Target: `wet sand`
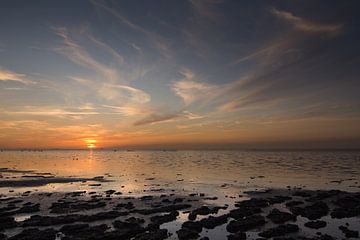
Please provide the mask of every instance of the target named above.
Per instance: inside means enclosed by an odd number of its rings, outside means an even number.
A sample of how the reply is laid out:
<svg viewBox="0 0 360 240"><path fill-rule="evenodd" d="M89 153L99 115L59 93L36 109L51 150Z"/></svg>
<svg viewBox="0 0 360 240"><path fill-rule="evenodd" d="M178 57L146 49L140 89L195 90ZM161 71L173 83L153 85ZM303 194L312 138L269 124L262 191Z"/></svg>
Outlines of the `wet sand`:
<svg viewBox="0 0 360 240"><path fill-rule="evenodd" d="M111 176L95 176L91 178L57 177L53 174L38 174L34 171L10 169L1 170L18 176L12 178L8 176L0 181L0 188L10 190L0 195L0 239L176 239L318 239L341 239L346 238L359 239L360 219L360 191L347 192L338 190L309 190L291 186L283 189L264 188L252 191L233 191L229 196L211 195L195 188L191 191L175 188L171 188L152 177L144 177L145 184L142 190L135 194L126 190L126 186L118 187L123 190L107 188L112 185ZM42 191L34 187L53 184L83 185L82 190L72 191ZM218 188L229 188L229 184L223 184ZM180 188L182 181L178 181Z"/></svg>

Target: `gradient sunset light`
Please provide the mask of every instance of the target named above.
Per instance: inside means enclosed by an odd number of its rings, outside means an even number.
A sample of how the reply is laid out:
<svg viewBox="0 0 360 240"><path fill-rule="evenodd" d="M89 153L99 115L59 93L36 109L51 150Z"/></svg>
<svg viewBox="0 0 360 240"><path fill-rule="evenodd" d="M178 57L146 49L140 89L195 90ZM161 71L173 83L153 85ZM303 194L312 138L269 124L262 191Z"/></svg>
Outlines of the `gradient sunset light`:
<svg viewBox="0 0 360 240"><path fill-rule="evenodd" d="M234 1L229 0L179 1L129 1L20 1L6 1L0 2L0 148L133 148L156 149L167 148L188 149L289 148L358 148L360 144L360 37L359 1Z"/></svg>

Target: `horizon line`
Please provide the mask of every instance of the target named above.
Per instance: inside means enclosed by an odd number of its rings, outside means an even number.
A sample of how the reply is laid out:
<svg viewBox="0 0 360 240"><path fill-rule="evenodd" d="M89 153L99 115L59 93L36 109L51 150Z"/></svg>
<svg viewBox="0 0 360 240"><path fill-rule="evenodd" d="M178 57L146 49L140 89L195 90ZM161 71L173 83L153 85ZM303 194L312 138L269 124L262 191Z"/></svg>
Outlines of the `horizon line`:
<svg viewBox="0 0 360 240"><path fill-rule="evenodd" d="M360 151L360 148L270 148L212 148L132 148L114 147L92 148L93 149L85 148L0 148L0 152L7 151L122 151L127 152L136 151Z"/></svg>

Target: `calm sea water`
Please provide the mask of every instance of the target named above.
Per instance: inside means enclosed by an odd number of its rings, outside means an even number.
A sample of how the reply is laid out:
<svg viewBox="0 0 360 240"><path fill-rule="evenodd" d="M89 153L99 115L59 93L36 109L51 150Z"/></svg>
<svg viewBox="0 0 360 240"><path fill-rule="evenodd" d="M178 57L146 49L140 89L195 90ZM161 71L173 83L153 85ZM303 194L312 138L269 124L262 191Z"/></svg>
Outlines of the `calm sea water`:
<svg viewBox="0 0 360 240"><path fill-rule="evenodd" d="M224 192L236 189L249 189L265 187L274 187L285 188L289 186L297 186L312 189L338 189L352 191L359 191L360 161L360 152L352 151L130 151L104 151L98 150L90 151L86 150L78 151L62 150L64 151L45 151L41 152L21 151L6 151L0 152L0 168L6 168L22 170L33 170L37 172L48 172L60 176L92 177L97 176L103 176L113 181L107 185L113 188L134 192L141 192L145 188L160 186L165 186L169 188L193 190L197 189L215 193L220 188ZM50 189L63 190L69 190L82 187L76 184L52 184ZM10 174L2 173L3 178L21 178L21 174ZM8 191L8 189L0 189L0 191ZM153 180L150 185L148 179Z"/></svg>

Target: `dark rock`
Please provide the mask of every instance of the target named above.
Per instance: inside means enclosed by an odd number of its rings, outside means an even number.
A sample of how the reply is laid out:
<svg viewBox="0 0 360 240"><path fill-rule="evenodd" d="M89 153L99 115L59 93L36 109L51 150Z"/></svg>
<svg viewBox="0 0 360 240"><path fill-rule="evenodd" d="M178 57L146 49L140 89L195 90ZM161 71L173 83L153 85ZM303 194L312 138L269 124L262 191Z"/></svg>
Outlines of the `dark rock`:
<svg viewBox="0 0 360 240"><path fill-rule="evenodd" d="M122 237L133 237L137 235L138 234L145 232L145 228L143 228L140 224L136 223L125 222L117 220L118 221L114 221L113 225L117 230L120 235L122 235ZM105 237L104 239L106 239Z"/></svg>
<svg viewBox="0 0 360 240"><path fill-rule="evenodd" d="M327 215L329 211L329 208L326 203L319 201L321 202L317 202L309 206L303 207L294 207L290 209L292 213L296 215L300 215L309 219L310 220L315 220Z"/></svg>
<svg viewBox="0 0 360 240"><path fill-rule="evenodd" d="M269 202L270 205L275 204L283 203L284 202L288 200L291 200L292 198L293 197L285 196L275 196L273 197L265 199Z"/></svg>
<svg viewBox="0 0 360 240"><path fill-rule="evenodd" d="M339 198L333 203L338 206L340 207L336 208L335 208L331 214L332 218L344 218L355 217L360 215L360 194L356 195L350 196L344 196L346 197Z"/></svg>
<svg viewBox="0 0 360 240"><path fill-rule="evenodd" d="M237 202L235 205L235 207L253 207L264 208L269 206L269 201L265 199L257 198L252 198L254 199L244 200L246 201Z"/></svg>
<svg viewBox="0 0 360 240"><path fill-rule="evenodd" d="M108 195L111 195L115 193L117 191L113 190L108 190L104 192Z"/></svg>
<svg viewBox="0 0 360 240"><path fill-rule="evenodd" d="M359 209L343 208L335 208L330 214L332 218L343 219L341 218L346 218L355 217L360 215L360 207Z"/></svg>
<svg viewBox="0 0 360 240"><path fill-rule="evenodd" d="M359 232L354 230L350 230L348 227L344 226L340 226L339 229L344 233L346 238L359 238Z"/></svg>
<svg viewBox="0 0 360 240"><path fill-rule="evenodd" d="M295 238L291 237L277 237L273 238L273 240L297 240ZM306 239L300 238L303 240L309 240L311 239Z"/></svg>
<svg viewBox="0 0 360 240"><path fill-rule="evenodd" d="M74 225L68 225L64 226L61 230L61 232L66 234L67 235L61 239L64 240L83 240L102 239L102 235L103 236L105 231L109 228L106 224L103 224L95 226L91 226L91 227L80 224L76 224Z"/></svg>
<svg viewBox="0 0 360 240"><path fill-rule="evenodd" d="M304 191L297 191L293 193L293 196L305 197L309 197L313 196L309 193Z"/></svg>
<svg viewBox="0 0 360 240"><path fill-rule="evenodd" d="M54 213L62 214L65 213L70 213L87 210L105 207L107 203L101 202L97 200L91 200L89 201L77 201L71 202L73 201L67 202L58 202L52 203L51 208L50 206L51 211L49 212Z"/></svg>
<svg viewBox="0 0 360 240"><path fill-rule="evenodd" d="M147 215L164 212L170 212L184 209L189 208L192 206L189 204L177 204L175 205L163 206L161 207L145 209L140 209L133 212L136 212L145 215Z"/></svg>
<svg viewBox="0 0 360 240"><path fill-rule="evenodd" d="M116 205L115 208L115 209L119 209L124 208L128 210L134 209L135 207L133 203L132 202L129 202L125 203L121 203Z"/></svg>
<svg viewBox="0 0 360 240"><path fill-rule="evenodd" d="M317 239L320 240L335 240L335 238L329 235L325 234L323 235L322 235Z"/></svg>
<svg viewBox="0 0 360 240"><path fill-rule="evenodd" d="M0 214L3 216L7 216L12 215L16 213L16 211L12 211L18 208L17 207L13 205L8 205L10 206L0 208ZM13 212L8 212L11 211Z"/></svg>
<svg viewBox="0 0 360 240"><path fill-rule="evenodd" d="M140 197L140 200L145 201L152 200L153 198L153 196L149 195L145 196Z"/></svg>
<svg viewBox="0 0 360 240"><path fill-rule="evenodd" d="M71 192L66 194L66 196L77 197L81 196L87 192L85 191L74 191L76 192Z"/></svg>
<svg viewBox="0 0 360 240"><path fill-rule="evenodd" d="M1 230L12 228L17 227L18 224L17 223L14 219L13 217L0 217L0 231L3 231Z"/></svg>
<svg viewBox="0 0 360 240"><path fill-rule="evenodd" d="M226 228L228 232L233 233L235 233L241 231L247 231L253 228L264 225L266 223L264 217L260 215L252 215L243 219L234 220L229 223Z"/></svg>
<svg viewBox="0 0 360 240"><path fill-rule="evenodd" d="M58 232L53 229L50 229L40 230L36 228L29 228L31 229L26 229L21 232L22 233L17 234L12 237L9 238L9 240L31 240L35 239L40 240L55 240L56 238L56 232Z"/></svg>
<svg viewBox="0 0 360 240"><path fill-rule="evenodd" d="M16 212L17 214L24 213L32 213L40 211L40 204L36 204L32 205L26 205L22 207L18 210Z"/></svg>
<svg viewBox="0 0 360 240"><path fill-rule="evenodd" d="M338 190L331 190L327 191L317 191L316 195L309 198L306 200L311 202L320 201L337 195L342 192Z"/></svg>
<svg viewBox="0 0 360 240"><path fill-rule="evenodd" d="M147 231L154 231L159 229L160 227L160 225L158 224L153 223L149 223L146 228Z"/></svg>
<svg viewBox="0 0 360 240"><path fill-rule="evenodd" d="M167 238L168 238L168 231L165 229L158 229L155 231L151 232L147 232L139 234L133 239L135 240L163 240Z"/></svg>
<svg viewBox="0 0 360 240"><path fill-rule="evenodd" d="M242 218L259 213L262 211L261 208L257 207L239 207L241 208L234 209L230 211L230 217L235 218L233 219L238 219Z"/></svg>
<svg viewBox="0 0 360 240"><path fill-rule="evenodd" d="M185 222L182 224L182 228L186 228L197 232L200 233L202 230L202 224L200 222L186 221L188 222Z"/></svg>
<svg viewBox="0 0 360 240"><path fill-rule="evenodd" d="M227 236L227 239L230 240L246 240L246 236L247 237L245 232L237 232L239 233L232 234Z"/></svg>
<svg viewBox="0 0 360 240"><path fill-rule="evenodd" d="M340 198L335 201L334 200L334 204L340 207L345 208L356 208L360 207L360 196L357 197L353 196L348 196Z"/></svg>
<svg viewBox="0 0 360 240"><path fill-rule="evenodd" d="M205 197L204 200L216 200L219 198L217 197Z"/></svg>
<svg viewBox="0 0 360 240"><path fill-rule="evenodd" d="M139 218L131 217L125 220L125 221L130 223L141 224L145 223L145 220L141 218Z"/></svg>
<svg viewBox="0 0 360 240"><path fill-rule="evenodd" d="M67 235L71 235L74 232L82 231L83 230L89 228L89 224L74 224L72 225L64 225L64 226L60 228L60 232L61 232Z"/></svg>
<svg viewBox="0 0 360 240"><path fill-rule="evenodd" d="M303 201L290 201L285 204L287 207L292 207L300 205L304 203Z"/></svg>
<svg viewBox="0 0 360 240"><path fill-rule="evenodd" d="M324 228L327 224L325 221L309 221L311 222L306 222L304 225L309 228L316 229Z"/></svg>
<svg viewBox="0 0 360 240"><path fill-rule="evenodd" d="M197 216L198 215L202 215L217 214L220 209L224 209L224 207L216 207L210 208L207 206L203 206L201 207L196 209L191 212L188 217L190 221L191 220L195 220Z"/></svg>
<svg viewBox="0 0 360 240"><path fill-rule="evenodd" d="M296 221L296 216L290 213L284 212L281 211L277 209L273 209L267 216L272 222L279 224L289 221Z"/></svg>
<svg viewBox="0 0 360 240"><path fill-rule="evenodd" d="M280 225L276 227L272 228L271 228L260 233L259 232L259 236L263 237L268 238L274 237L281 236L299 231L299 227L297 225L293 224L287 224L283 225Z"/></svg>
<svg viewBox="0 0 360 240"><path fill-rule="evenodd" d="M182 228L176 232L179 239L179 240L183 240L194 239L198 238L199 236L198 232L195 231L190 229L184 228Z"/></svg>
<svg viewBox="0 0 360 240"><path fill-rule="evenodd" d="M60 216L44 216L34 215L27 219L22 222L22 226L24 227L33 226L47 226L63 224L68 224L76 222L90 222L109 219L113 219L119 217L119 216L123 216L128 214L128 212L127 212L108 211L110 212L101 212L91 215L84 215L72 214Z"/></svg>
<svg viewBox="0 0 360 240"><path fill-rule="evenodd" d="M172 211L171 213L163 215L153 216L150 218L151 222L156 223L154 224L158 224L160 225L164 223L169 222L176 220L177 216L179 215L178 211Z"/></svg>
<svg viewBox="0 0 360 240"><path fill-rule="evenodd" d="M225 215L215 216L217 217L211 216L210 216L207 218L202 219L200 222L204 228L211 229L212 229L220 225L227 223L227 222L229 215L227 214L223 214Z"/></svg>
<svg viewBox="0 0 360 240"><path fill-rule="evenodd" d="M180 203L184 201L184 199L182 198L175 198L173 202L174 203Z"/></svg>

